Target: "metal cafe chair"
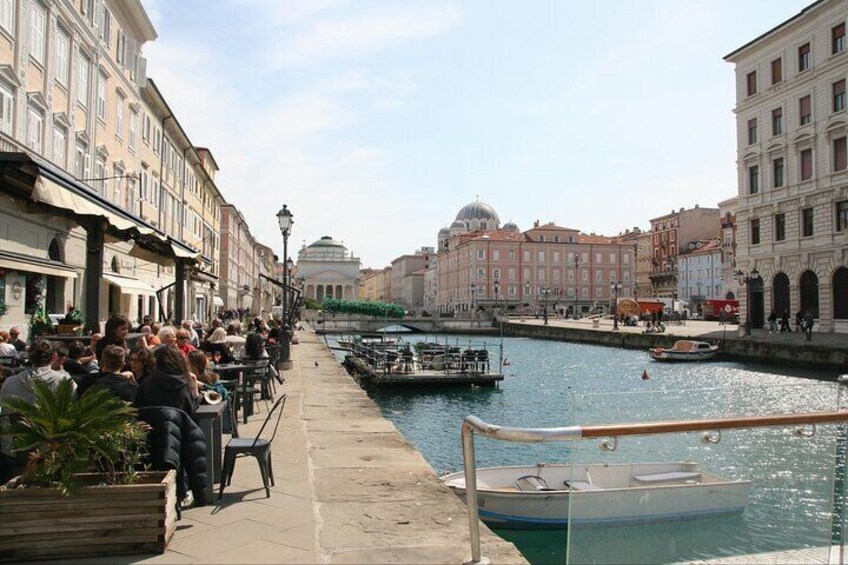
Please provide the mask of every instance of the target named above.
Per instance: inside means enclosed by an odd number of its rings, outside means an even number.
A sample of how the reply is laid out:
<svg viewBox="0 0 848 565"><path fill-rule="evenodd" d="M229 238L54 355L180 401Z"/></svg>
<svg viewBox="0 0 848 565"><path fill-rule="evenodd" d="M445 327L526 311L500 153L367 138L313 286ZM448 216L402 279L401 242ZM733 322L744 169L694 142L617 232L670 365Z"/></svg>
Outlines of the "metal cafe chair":
<svg viewBox="0 0 848 565"><path fill-rule="evenodd" d="M259 465L261 475L266 492L266 497L270 497L270 486L275 486L274 480L271 455L271 446L279 427L287 395L282 394L274 404L255 438L232 438L225 447L223 467L219 489L219 501L221 500L225 486L230 486L235 464L237 458L247 456L255 457ZM263 432L277 410L279 410L273 432L269 440L262 438Z"/></svg>
<svg viewBox="0 0 848 565"><path fill-rule="evenodd" d="M244 365L250 365L242 371L239 384L239 395L242 408L243 421L246 425L248 416L252 414L255 401L258 394L266 403L267 409L269 399L273 400L273 396L270 388L270 359L264 358L256 361L243 361ZM260 388L255 388L258 382Z"/></svg>

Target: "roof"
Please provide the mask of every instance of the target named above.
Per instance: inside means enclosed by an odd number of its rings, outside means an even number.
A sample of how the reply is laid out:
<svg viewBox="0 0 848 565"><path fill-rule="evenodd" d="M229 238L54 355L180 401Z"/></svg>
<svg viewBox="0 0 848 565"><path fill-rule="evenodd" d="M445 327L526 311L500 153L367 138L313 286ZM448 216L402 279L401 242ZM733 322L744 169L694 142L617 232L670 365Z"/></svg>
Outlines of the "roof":
<svg viewBox="0 0 848 565"><path fill-rule="evenodd" d="M527 241L528 239L525 234L518 232L503 230L496 230L492 231L487 231L483 232L479 231L471 233L472 237L468 241Z"/></svg>
<svg viewBox="0 0 848 565"><path fill-rule="evenodd" d="M476 219L490 220L494 220L499 223L499 218L497 212L489 205L483 202L475 201L463 207L458 213L456 217L456 221Z"/></svg>
<svg viewBox="0 0 848 565"><path fill-rule="evenodd" d="M761 40L805 16L810 12L829 0L819 0L802 9L798 14L793 16L752 40L723 57L724 60L729 62L740 52L757 43Z"/></svg>
<svg viewBox="0 0 848 565"><path fill-rule="evenodd" d="M307 246L308 248L319 247L337 247L344 248L344 245L339 242L335 240L330 236L322 236L320 239Z"/></svg>
<svg viewBox="0 0 848 565"><path fill-rule="evenodd" d="M683 255L692 255L713 252L721 249L721 242L718 238L710 240L701 240L690 242L687 246L680 254Z"/></svg>
<svg viewBox="0 0 848 565"><path fill-rule="evenodd" d="M614 238L599 235L587 234L580 233L577 237L577 243L584 244L614 244L615 242Z"/></svg>

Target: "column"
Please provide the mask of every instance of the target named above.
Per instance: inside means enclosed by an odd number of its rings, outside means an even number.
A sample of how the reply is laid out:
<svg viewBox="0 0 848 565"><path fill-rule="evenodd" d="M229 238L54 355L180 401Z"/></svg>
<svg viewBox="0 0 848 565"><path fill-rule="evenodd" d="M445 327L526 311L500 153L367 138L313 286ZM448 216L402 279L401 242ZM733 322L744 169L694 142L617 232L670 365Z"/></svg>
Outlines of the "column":
<svg viewBox="0 0 848 565"><path fill-rule="evenodd" d="M100 331L100 284L103 273L104 243L105 226L103 220L92 220L83 224L86 234L86 267L83 296L85 330L95 333Z"/></svg>
<svg viewBox="0 0 848 565"><path fill-rule="evenodd" d="M186 317L185 301L186 297L186 282L187 278L186 269L186 262L182 259L177 259L175 263L175 279L174 294L175 292L173 322L177 325L181 323Z"/></svg>

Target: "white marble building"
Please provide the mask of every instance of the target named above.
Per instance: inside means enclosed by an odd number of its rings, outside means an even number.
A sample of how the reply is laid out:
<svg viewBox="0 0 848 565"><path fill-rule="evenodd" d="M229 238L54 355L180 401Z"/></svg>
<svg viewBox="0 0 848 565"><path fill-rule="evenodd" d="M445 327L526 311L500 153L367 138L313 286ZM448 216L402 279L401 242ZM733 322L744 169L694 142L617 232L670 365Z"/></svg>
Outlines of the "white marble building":
<svg viewBox="0 0 848 565"><path fill-rule="evenodd" d="M320 303L326 298L341 298L351 300L357 300L360 279L360 259L352 255L343 244L328 236L324 236L308 246L303 247L298 254L297 270L301 281L304 294L304 298L314 299Z"/></svg>

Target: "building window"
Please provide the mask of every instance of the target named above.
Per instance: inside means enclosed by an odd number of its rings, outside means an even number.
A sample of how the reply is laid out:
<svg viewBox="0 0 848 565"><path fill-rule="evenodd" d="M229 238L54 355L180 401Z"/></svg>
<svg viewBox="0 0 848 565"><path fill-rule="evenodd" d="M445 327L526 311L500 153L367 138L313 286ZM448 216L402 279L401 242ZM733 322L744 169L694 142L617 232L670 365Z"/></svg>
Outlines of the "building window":
<svg viewBox="0 0 848 565"><path fill-rule="evenodd" d="M493 260L496 261L500 260L500 255L499 250L494 250L493 253ZM192 178L194 178L193 175Z"/></svg>
<svg viewBox="0 0 848 565"><path fill-rule="evenodd" d="M771 84L776 85L782 81L782 58L775 59L771 63Z"/></svg>
<svg viewBox="0 0 848 565"><path fill-rule="evenodd" d="M12 135L13 129L14 99L11 90L0 84L0 131L9 135Z"/></svg>
<svg viewBox="0 0 848 565"><path fill-rule="evenodd" d="M129 149L135 150L137 143L137 128L138 114L131 110L129 120Z"/></svg>
<svg viewBox="0 0 848 565"><path fill-rule="evenodd" d="M782 187L784 183L784 157L780 157L773 160L773 187L776 188Z"/></svg>
<svg viewBox="0 0 848 565"><path fill-rule="evenodd" d="M75 165L74 169L77 177L80 179L84 179L89 178L90 162L88 153L88 149L86 145L78 142L75 151Z"/></svg>
<svg viewBox="0 0 848 565"><path fill-rule="evenodd" d="M116 117L115 122L116 132L115 130L116 135L119 139L123 139L124 119L124 108L125 98L119 94L116 99Z"/></svg>
<svg viewBox="0 0 848 565"><path fill-rule="evenodd" d="M83 107L88 107L88 86L90 69L91 63L87 56L80 54L79 59L78 71L77 100Z"/></svg>
<svg viewBox="0 0 848 565"><path fill-rule="evenodd" d="M832 54L837 54L843 52L845 48L845 24L841 22L840 24L832 28Z"/></svg>
<svg viewBox="0 0 848 565"><path fill-rule="evenodd" d="M811 65L811 56L810 43L805 44L800 46L798 50L798 69L799 73L805 71L809 69Z"/></svg>
<svg viewBox="0 0 848 565"><path fill-rule="evenodd" d="M477 271L477 278L478 280L482 280L486 278L485 275L485 269L481 268L478 268Z"/></svg>
<svg viewBox="0 0 848 565"><path fill-rule="evenodd" d="M760 219L752 219L750 222L751 240L751 244L756 245L760 243Z"/></svg>
<svg viewBox="0 0 848 565"><path fill-rule="evenodd" d="M748 184L749 194L754 194L758 193L759 189L759 168L756 164L748 168Z"/></svg>
<svg viewBox="0 0 848 565"><path fill-rule="evenodd" d="M806 95L799 100L799 105L800 125L806 125L811 123L811 99L810 95Z"/></svg>
<svg viewBox="0 0 848 565"><path fill-rule="evenodd" d="M538 262L542 263L545 262L545 252L543 251L538 251L537 258L538 256Z"/></svg>
<svg viewBox="0 0 848 565"><path fill-rule="evenodd" d="M44 53L45 49L46 27L46 14L44 9L38 1L33 1L30 7L30 38L29 52L33 59L43 65L45 61Z"/></svg>
<svg viewBox="0 0 848 565"><path fill-rule="evenodd" d="M833 96L833 112L838 112L845 109L845 97L846 83L845 78L832 84Z"/></svg>
<svg viewBox="0 0 848 565"><path fill-rule="evenodd" d="M772 110L772 124L773 136L781 135L783 133L782 120L782 107Z"/></svg>
<svg viewBox="0 0 848 565"><path fill-rule="evenodd" d="M15 0L0 0L0 26L12 36L15 35L14 25L15 17Z"/></svg>
<svg viewBox="0 0 848 565"><path fill-rule="evenodd" d="M105 121L106 93L106 85L107 77L102 73L98 73L97 97L96 114L99 119Z"/></svg>
<svg viewBox="0 0 848 565"><path fill-rule="evenodd" d="M528 250L524 250L523 253L523 260L526 261L530 262L530 251Z"/></svg>
<svg viewBox="0 0 848 565"><path fill-rule="evenodd" d="M848 201L842 201L836 203L836 231L841 232L848 230Z"/></svg>
<svg viewBox="0 0 848 565"><path fill-rule="evenodd" d="M68 86L68 77L69 65L68 61L69 45L69 37L62 31L58 29L56 34L55 67L55 78L58 83L66 87Z"/></svg>
<svg viewBox="0 0 848 565"><path fill-rule="evenodd" d="M786 239L785 220L785 213L780 213L775 215L775 241L783 241Z"/></svg>
<svg viewBox="0 0 848 565"><path fill-rule="evenodd" d="M604 281L603 280L603 272L600 270L596 270L595 277L595 281L600 282Z"/></svg>
<svg viewBox="0 0 848 565"><path fill-rule="evenodd" d="M485 250L481 249L478 249L477 252L477 259L480 260L486 259L485 258Z"/></svg>
<svg viewBox="0 0 848 565"><path fill-rule="evenodd" d="M110 44L111 36L111 14L105 6L101 7L98 30L99 37L107 46Z"/></svg>
<svg viewBox="0 0 848 565"><path fill-rule="evenodd" d="M809 237L813 236L814 232L814 226L813 222L814 218L813 208L805 208L801 210L802 228L802 237Z"/></svg>
<svg viewBox="0 0 848 565"><path fill-rule="evenodd" d="M493 271L493 277L495 280L499 280L501 272L499 268L494 268Z"/></svg>
<svg viewBox="0 0 848 565"><path fill-rule="evenodd" d="M812 178L813 164L813 160L812 149L805 149L800 152L800 166L801 180L808 180Z"/></svg>
<svg viewBox="0 0 848 565"><path fill-rule="evenodd" d="M757 142L757 120L758 119L754 118L749 120L747 126L748 130L748 143L753 144Z"/></svg>
<svg viewBox="0 0 848 565"><path fill-rule="evenodd" d="M64 169L67 149L67 134L65 129L55 125L53 129L52 152L52 157L54 162L63 167Z"/></svg>
<svg viewBox="0 0 848 565"><path fill-rule="evenodd" d="M848 139L844 136L833 140L833 163L834 171L844 171L848 166L848 145L846 142Z"/></svg>
<svg viewBox="0 0 848 565"><path fill-rule="evenodd" d="M37 153L42 153L43 125L43 114L37 109L29 106L27 113L27 145Z"/></svg>
<svg viewBox="0 0 848 565"><path fill-rule="evenodd" d="M747 74L746 80L747 88L747 96L751 96L757 93L757 75L756 70Z"/></svg>
<svg viewBox="0 0 848 565"><path fill-rule="evenodd" d="M106 174L106 168L105 161L99 157L95 159L94 179L92 182L93 187L101 194L104 194L104 182Z"/></svg>

